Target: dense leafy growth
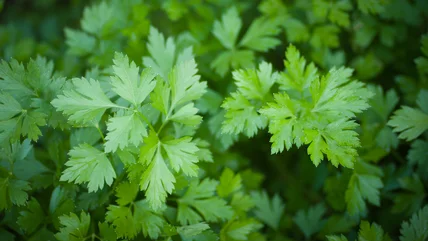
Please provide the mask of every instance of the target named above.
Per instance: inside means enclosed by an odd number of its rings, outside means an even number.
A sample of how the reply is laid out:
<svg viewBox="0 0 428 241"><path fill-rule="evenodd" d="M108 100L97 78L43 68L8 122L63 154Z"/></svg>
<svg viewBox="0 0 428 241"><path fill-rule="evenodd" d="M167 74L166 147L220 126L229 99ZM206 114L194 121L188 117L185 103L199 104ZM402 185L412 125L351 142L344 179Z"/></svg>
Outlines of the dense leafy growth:
<svg viewBox="0 0 428 241"><path fill-rule="evenodd" d="M422 0L260 0L256 1L174 0L148 1L138 0L0 1L0 241L27 240L101 240L266 241L320 240L339 241L428 241L428 33L428 1Z"/></svg>

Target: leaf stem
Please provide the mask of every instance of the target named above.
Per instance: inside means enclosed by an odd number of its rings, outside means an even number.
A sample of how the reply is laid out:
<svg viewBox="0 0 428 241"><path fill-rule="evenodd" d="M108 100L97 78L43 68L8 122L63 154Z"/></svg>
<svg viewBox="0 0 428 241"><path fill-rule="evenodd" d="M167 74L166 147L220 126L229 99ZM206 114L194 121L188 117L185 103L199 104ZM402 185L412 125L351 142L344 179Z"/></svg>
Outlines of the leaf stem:
<svg viewBox="0 0 428 241"><path fill-rule="evenodd" d="M96 124L95 127L98 131L100 135L103 142L104 143L105 143L105 139L104 135L101 130L98 124Z"/></svg>

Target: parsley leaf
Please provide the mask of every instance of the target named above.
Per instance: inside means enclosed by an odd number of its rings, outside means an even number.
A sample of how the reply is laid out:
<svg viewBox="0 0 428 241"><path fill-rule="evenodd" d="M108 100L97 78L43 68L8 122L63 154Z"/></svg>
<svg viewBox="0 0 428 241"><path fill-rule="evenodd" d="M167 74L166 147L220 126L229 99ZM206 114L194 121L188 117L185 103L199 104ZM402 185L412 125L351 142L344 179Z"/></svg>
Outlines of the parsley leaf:
<svg viewBox="0 0 428 241"><path fill-rule="evenodd" d="M266 125L266 118L258 114L257 110L266 100L269 96L270 90L275 82L278 78L278 73L274 72L271 65L263 61L259 66L259 70L250 69L233 71L233 77L238 88L237 92L231 93L232 97L227 97L221 106L226 110L225 119L222 128L223 132L233 134L238 134L245 131L245 134L250 137L255 135L258 129L264 128Z"/></svg>
<svg viewBox="0 0 428 241"><path fill-rule="evenodd" d="M73 182L77 184L88 182L88 186L89 192L94 192L104 187L104 182L108 185L112 184L113 180L116 176L115 170L104 152L102 152L95 148L87 144L81 144L74 148L69 152L70 158L65 164L68 168L64 170L60 180L63 181Z"/></svg>
<svg viewBox="0 0 428 241"><path fill-rule="evenodd" d="M309 208L306 212L303 210L299 210L293 219L293 220L296 224L303 232L306 238L307 239L308 239L314 234L320 231L325 223L325 220L321 217L325 214L326 210L325 207L321 204Z"/></svg>
<svg viewBox="0 0 428 241"><path fill-rule="evenodd" d="M237 191L242 188L241 178L239 174L235 175L231 169L227 168L225 168L222 173L220 177L220 182L216 189L219 196L224 198Z"/></svg>
<svg viewBox="0 0 428 241"><path fill-rule="evenodd" d="M145 194L148 201L153 209L158 210L165 201L166 200L166 196L172 192L174 188L174 184L176 180L174 176L166 164L161 152L160 148L158 148L158 143L161 144L155 140L153 153L149 159L142 159L147 166L147 168L142 175L141 178L140 186L142 190L146 190ZM153 144L151 139L149 145Z"/></svg>
<svg viewBox="0 0 428 241"><path fill-rule="evenodd" d="M148 134L146 129L147 125L141 118L137 113L133 112L133 113L122 116L116 116L109 119L107 126L108 133L105 139L105 152L113 152L118 149L122 150L130 144L137 146L142 142L143 138L147 136Z"/></svg>
<svg viewBox="0 0 428 241"><path fill-rule="evenodd" d="M26 207L23 211L20 212L20 215L17 222L23 228L27 234L30 234L37 230L37 229L41 223L42 224L44 220L45 215L39 203L36 199L32 198L28 203Z"/></svg>
<svg viewBox="0 0 428 241"><path fill-rule="evenodd" d="M366 221L362 221L360 225L360 228L358 241L388 241L390 240L387 234L386 233L385 235L383 230L378 224L374 223L373 222L370 226L370 223Z"/></svg>
<svg viewBox="0 0 428 241"><path fill-rule="evenodd" d="M219 75L224 76L230 68L245 68L253 66L254 55L254 51L265 52L278 45L281 42L273 36L277 35L280 32L278 19L272 18L261 17L252 22L252 23L239 43L237 43L239 33L242 26L242 21L236 8L232 7L225 12L222 16L221 21L215 20L212 33L227 50L218 54L211 64L211 66Z"/></svg>
<svg viewBox="0 0 428 241"><path fill-rule="evenodd" d="M259 192L253 191L251 194L252 199L254 202L256 207L255 214L257 218L264 222L270 227L276 230L278 229L283 212L284 214L285 205L279 195L275 194L270 201L266 191Z"/></svg>
<svg viewBox="0 0 428 241"><path fill-rule="evenodd" d="M403 191L395 194L393 201L394 201L394 205L391 212L404 212L410 216L421 208L424 201L426 195L425 191L424 186L418 175L414 174L413 176L409 177L405 177L398 180L399 185Z"/></svg>
<svg viewBox="0 0 428 241"><path fill-rule="evenodd" d="M102 89L99 81L92 79L87 80L86 78L74 78L72 81L72 88L69 90L64 90L63 94L58 96L51 103L58 110L69 116L69 120L81 124L94 124L98 123L101 117L108 108L117 107L119 106L111 102Z"/></svg>
<svg viewBox="0 0 428 241"><path fill-rule="evenodd" d="M399 138L404 139L410 141L416 138L428 129L428 107L427 103L428 97L428 90L421 90L418 95L417 102L419 109L413 108L407 106L403 106L398 110L394 112L394 114L388 122L388 126L394 127L393 132L402 132L399 134Z"/></svg>
<svg viewBox="0 0 428 241"><path fill-rule="evenodd" d="M73 213L71 213L68 215L64 215L59 218L61 225L60 232L56 233L55 236L58 240L62 241L77 240L85 240L87 237L87 233L89 229L90 223L90 215L82 211L80 217Z"/></svg>
<svg viewBox="0 0 428 241"><path fill-rule="evenodd" d="M220 238L221 240L232 241L245 240L249 240L249 237L250 233L254 232L261 228L262 228L262 224L260 224L257 220L250 218L247 219L233 220L229 222L221 229L220 234Z"/></svg>
<svg viewBox="0 0 428 241"><path fill-rule="evenodd" d="M426 240L428 237L428 206L425 206L425 207L421 209L416 213L415 212L409 221L404 221L401 226L400 233L401 233L400 240L401 241L416 241L414 240L421 241Z"/></svg>
<svg viewBox="0 0 428 241"><path fill-rule="evenodd" d="M273 135L271 139L272 145L272 153L282 152L285 148L289 149L295 143L299 148L303 143L309 144L308 151L312 161L317 167L325 154L336 168L339 164L352 169L357 155L356 148L360 145L358 135L354 130L358 125L351 118L369 107L367 101L373 95L361 82L349 80L353 70L342 68L338 69L332 68L325 76L319 76L315 67L312 63L305 67L306 63L294 46L290 45L287 50L285 63L287 70L283 73L278 81L283 92L274 93L274 102L269 102L258 111L269 120L269 132Z"/></svg>
<svg viewBox="0 0 428 241"><path fill-rule="evenodd" d="M134 207L132 210L130 207L122 206L110 205L106 214L106 220L111 223L115 230L119 238L134 238L138 233L142 231L145 237L149 236L150 238L155 239L159 236L165 223L159 212L163 210L156 211L152 210L146 200L141 200L133 203Z"/></svg>
<svg viewBox="0 0 428 241"><path fill-rule="evenodd" d="M27 202L28 196L27 191L31 190L30 183L26 181L9 178L0 178L0 210L8 209L14 204L18 206L22 206Z"/></svg>
<svg viewBox="0 0 428 241"><path fill-rule="evenodd" d="M242 26L242 22L240 18L239 19L239 14L236 8L229 8L222 16L221 21L214 21L213 32L214 36L222 43L222 45L228 49L233 49L236 43L239 32Z"/></svg>
<svg viewBox="0 0 428 241"><path fill-rule="evenodd" d="M113 66L114 76L111 77L112 90L131 103L135 106L139 106L146 98L152 91L155 88L156 82L153 80L156 75L154 71L150 68L145 68L140 77L139 69L134 62L129 63L129 60L127 56L120 53L116 53L113 60L114 64Z"/></svg>
<svg viewBox="0 0 428 241"><path fill-rule="evenodd" d="M353 174L348 184L348 188L345 193L345 199L347 204L347 208L348 212L352 215L365 214L367 210L365 200L374 205L379 206L380 204L380 194L379 189L383 187L383 184L381 178L383 174L382 170L378 167L363 161L358 161L355 166Z"/></svg>
<svg viewBox="0 0 428 241"><path fill-rule="evenodd" d="M214 193L218 184L217 181L206 178L200 183L196 180L191 182L189 187L183 196L178 201L178 208L177 219L180 224L184 225L197 223L203 220L203 219L209 222L215 222L221 220L228 220L233 216L233 211L230 206L228 206L224 200L214 196Z"/></svg>

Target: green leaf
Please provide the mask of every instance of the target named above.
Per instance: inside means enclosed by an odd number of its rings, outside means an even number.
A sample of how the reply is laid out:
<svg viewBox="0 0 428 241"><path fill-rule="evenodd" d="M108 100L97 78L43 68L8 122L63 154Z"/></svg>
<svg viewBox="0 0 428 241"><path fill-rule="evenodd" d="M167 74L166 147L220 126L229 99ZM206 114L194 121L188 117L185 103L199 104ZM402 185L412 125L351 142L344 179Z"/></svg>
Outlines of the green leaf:
<svg viewBox="0 0 428 241"><path fill-rule="evenodd" d="M19 102L14 99L10 94L6 93L0 93L0 121L7 120L12 118L18 114L22 112L22 108Z"/></svg>
<svg viewBox="0 0 428 241"><path fill-rule="evenodd" d="M360 228L358 241L388 241L389 238L386 233L385 235L383 230L378 224L374 223L371 226L370 223L366 221L362 221L360 225Z"/></svg>
<svg viewBox="0 0 428 241"><path fill-rule="evenodd" d="M249 195L247 195L241 192L236 192L232 197L232 201L231 199L230 204L234 210L237 215L239 215L247 212L255 206L255 204L253 198Z"/></svg>
<svg viewBox="0 0 428 241"><path fill-rule="evenodd" d="M99 189L103 189L105 183L110 186L116 176L115 170L104 152L102 152L95 148L87 144L82 144L74 148L69 152L70 158L65 164L68 167L64 171L60 179L62 181L73 182L77 184L88 182L88 188L89 192L94 192Z"/></svg>
<svg viewBox="0 0 428 241"><path fill-rule="evenodd" d="M87 238L87 233L89 229L90 223L90 215L82 211L79 218L76 214L72 213L68 215L64 215L59 218L60 219L61 227L59 232L55 234L56 238L61 241L78 240L83 240Z"/></svg>
<svg viewBox="0 0 428 241"><path fill-rule="evenodd" d="M111 223L115 230L119 238L133 238L142 231L144 238L148 236L152 239L157 239L161 233L163 227L165 222L162 217L160 212L153 211L146 200L141 200L134 203L134 208L132 209L129 207L110 205L106 214L106 220Z"/></svg>
<svg viewBox="0 0 428 241"><path fill-rule="evenodd" d="M387 1L371 0L358 0L357 3L358 3L358 7L363 13L367 13L376 14L380 13L384 11L384 6Z"/></svg>
<svg viewBox="0 0 428 241"><path fill-rule="evenodd" d="M280 85L281 89L285 90L292 89L296 89L301 91L307 88L311 85L314 80L318 78L317 74L318 70L312 62L307 66L305 58L300 55L300 53L295 46L289 45L286 52L284 63L286 70L286 72L282 74L280 79L278 81Z"/></svg>
<svg viewBox="0 0 428 241"><path fill-rule="evenodd" d="M308 239L314 234L320 231L322 228L326 220L322 219L322 215L323 217L326 211L325 207L321 204L317 205L309 208L306 212L303 210L299 210L293 219L293 220L300 229L304 234L306 238L307 239Z"/></svg>
<svg viewBox="0 0 428 241"><path fill-rule="evenodd" d="M194 59L192 59L181 63L175 66L168 76L169 83L171 88L171 110L178 106L187 102L198 99L206 92L207 84L206 82L200 82L200 76L196 75L198 71L196 63Z"/></svg>
<svg viewBox="0 0 428 241"><path fill-rule="evenodd" d="M177 231L182 237L187 238L195 236L201 233L206 230L210 229L210 227L208 224L204 223L198 223L191 225L181 226L177 228Z"/></svg>
<svg viewBox="0 0 428 241"><path fill-rule="evenodd" d="M331 236L326 236L328 241L348 241L348 240L345 236L341 235L342 236L337 236L329 235Z"/></svg>
<svg viewBox="0 0 428 241"><path fill-rule="evenodd" d="M401 236L400 237L400 241L423 241L427 239L428 237L428 206L425 206L425 207L421 209L416 213L414 213L409 221L404 221L401 226L400 232Z"/></svg>
<svg viewBox="0 0 428 241"><path fill-rule="evenodd" d="M262 227L262 225L256 220L251 218L247 218L249 219L235 220L229 222L221 229L220 234L220 239L223 240L229 241L242 240L249 240L248 238L249 234L256 231Z"/></svg>
<svg viewBox="0 0 428 241"><path fill-rule="evenodd" d="M399 185L402 190L394 195L393 202L394 200L394 205L392 208L392 212L398 213L400 212L404 212L409 216L418 211L422 206L424 202L426 195L424 186L418 175L414 174L410 177L405 177L398 180Z"/></svg>
<svg viewBox="0 0 428 241"><path fill-rule="evenodd" d="M295 130L296 130L297 118L294 114L298 105L295 101L290 98L286 93L279 93L274 95L275 102L268 102L266 106L259 110L259 112L270 120L269 125L269 131L272 135L270 142L272 143L271 152L272 154L284 151L284 146L288 151L294 142Z"/></svg>
<svg viewBox="0 0 428 241"><path fill-rule="evenodd" d="M220 177L220 182L216 189L219 196L223 198L227 197L231 194L241 189L242 185L241 176L238 174L235 175L231 169L227 168L225 168L222 173Z"/></svg>
<svg viewBox="0 0 428 241"><path fill-rule="evenodd" d="M238 92L243 93L241 94L250 100L261 100L263 101L270 92L270 90L274 83L278 80L279 76L277 72L273 71L272 65L263 61L259 66L258 70L252 69L240 69L233 72L233 78L238 88Z"/></svg>
<svg viewBox="0 0 428 241"><path fill-rule="evenodd" d="M109 205L107 209L108 209L107 213L106 214L106 221L110 222L114 228L116 233L119 238L133 238L137 235L138 229L137 224L136 224L131 211L128 207Z"/></svg>
<svg viewBox="0 0 428 241"><path fill-rule="evenodd" d="M106 223L100 223L99 221L98 225L99 231L103 241L115 241L117 240L117 236L115 230Z"/></svg>
<svg viewBox="0 0 428 241"><path fill-rule="evenodd" d="M236 8L232 7L225 12L222 16L221 22L217 21L214 22L213 33L215 37L219 40L224 47L231 50L234 49L237 39L239 33L242 26L242 22L239 16L238 12Z"/></svg>
<svg viewBox="0 0 428 241"><path fill-rule="evenodd" d="M309 31L307 26L298 19L294 18L287 18L284 22L283 26L285 31L288 42L292 43L299 42L303 42L308 41L310 34L309 36Z"/></svg>
<svg viewBox="0 0 428 241"><path fill-rule="evenodd" d="M227 50L219 53L216 58L212 61L210 67L214 69L220 76L224 77L230 68L235 69L246 68L250 68L254 67L254 63L255 56L253 51L247 50L237 50L231 51Z"/></svg>
<svg viewBox="0 0 428 241"><path fill-rule="evenodd" d="M323 154L325 154L332 164L336 167L340 164L351 169L354 165L355 159L358 154L356 148L360 146L358 135L354 130L358 125L353 121L348 121L344 119L339 119L339 120L331 123L321 130L306 130L307 143L310 143L307 151L310 156L313 163L317 166L323 158Z"/></svg>
<svg viewBox="0 0 428 241"><path fill-rule="evenodd" d="M82 31L70 29L71 28L65 28L65 33L66 43L68 47L68 52L71 54L80 56L84 56L89 54L93 51L96 46L96 39L92 36Z"/></svg>
<svg viewBox="0 0 428 241"><path fill-rule="evenodd" d="M177 219L180 224L184 225L197 223L203 220L210 222L216 222L222 220L227 220L231 218L233 214L233 210L228 206L224 200L214 196L214 194L218 182L207 178L200 183L196 180L190 183L189 187L185 193L178 201L178 208Z"/></svg>
<svg viewBox="0 0 428 241"><path fill-rule="evenodd" d="M225 115L225 119L222 126L222 131L227 134L234 134L236 135L243 132L249 137L253 136L257 133L258 129L261 129L265 127L267 123L267 121L265 117L257 113L257 110L254 105L252 105L250 101L245 98L245 96L238 92L235 92L230 95L232 96L226 98L222 105L223 108L227 111Z"/></svg>
<svg viewBox="0 0 428 241"><path fill-rule="evenodd" d="M127 56L120 53L116 52L113 61L114 63L113 68L114 76L111 77L112 90L131 103L135 106L139 106L143 102L156 86L156 81L153 81L156 75L156 73L150 68L144 69L140 77L139 69L134 62L130 62Z"/></svg>
<svg viewBox="0 0 428 241"><path fill-rule="evenodd" d="M135 203L134 219L137 225L141 228L142 232L145 237L149 237L152 239L157 239L161 235L163 226L165 222L162 217L162 213L154 211L150 208L150 206L146 200L142 200Z"/></svg>
<svg viewBox="0 0 428 241"><path fill-rule="evenodd" d="M11 94L15 98L19 100L26 97L30 96L34 93L27 85L26 81L26 71L24 65L19 63L16 59L12 59L9 63L2 59L0 65L0 89L5 92Z"/></svg>
<svg viewBox="0 0 428 241"><path fill-rule="evenodd" d="M149 35L148 39L147 48L151 56L152 57L143 57L143 64L147 67L154 68L155 72L160 74L164 79L167 79L168 74L173 67L175 59L175 55L176 47L173 39L171 38L165 39L164 35L155 28L151 26Z"/></svg>
<svg viewBox="0 0 428 241"><path fill-rule="evenodd" d="M27 208L20 212L20 215L17 222L24 231L28 234L30 234L36 231L40 224L42 224L44 220L45 215L39 203L36 199L32 198L28 203L26 207Z"/></svg>
<svg viewBox="0 0 428 241"><path fill-rule="evenodd" d="M197 115L198 111L198 109L194 107L194 103L190 103L182 107L171 116L170 120L187 125L194 126L196 126L200 124L202 120L202 116Z"/></svg>
<svg viewBox="0 0 428 241"><path fill-rule="evenodd" d="M271 18L261 17L254 20L243 37L239 44L240 46L244 46L250 49L261 52L266 52L271 49L279 45L281 41L274 37L280 32L279 26L279 22L276 18ZM237 31L239 32L239 28ZM225 46L223 42L224 47Z"/></svg>
<svg viewBox="0 0 428 241"><path fill-rule="evenodd" d="M105 2L101 2L90 7L86 7L83 13L83 17L81 21L81 25L83 30L96 36L101 37L108 35L111 31L115 31L113 27L112 29L112 25L115 20L117 21L116 16L117 12L112 4L108 4Z"/></svg>
<svg viewBox="0 0 428 241"><path fill-rule="evenodd" d="M51 102L54 107L58 110L69 116L69 120L77 123L84 124L98 123L101 117L108 108L118 107L117 105L111 102L102 89L99 82L93 79L88 80L85 78L74 78L72 81L72 88L69 90L65 90L62 95L58 95L56 99Z"/></svg>
<svg viewBox="0 0 428 241"><path fill-rule="evenodd" d="M198 165L194 164L198 162L198 158L196 154L199 150L199 149L190 137L183 137L183 138L172 140L162 142L162 146L169 159L170 165L174 171L178 172L181 170L185 175L190 176L197 176Z"/></svg>
<svg viewBox="0 0 428 241"><path fill-rule="evenodd" d="M167 194L171 194L174 189L174 184L176 180L174 176L167 166L159 148L157 146L157 142L149 143L149 145L154 144L154 147L150 158L146 159L147 168L143 173L141 177L140 186L141 189L146 191L145 195L149 203L154 210L159 210L165 202Z"/></svg>
<svg viewBox="0 0 428 241"><path fill-rule="evenodd" d="M326 47L331 48L335 48L339 46L339 36L340 28L334 25L322 25L315 27L315 28L309 41L311 45L315 48L321 48Z"/></svg>
<svg viewBox="0 0 428 241"><path fill-rule="evenodd" d="M367 211L365 200L374 205L379 206L380 204L380 193L379 189L383 187L383 184L381 178L383 176L383 172L380 168L370 164L363 161L358 161L355 165L354 172L348 184L348 188L345 193L345 200L347 204L347 208L348 212L352 215L364 215Z"/></svg>
<svg viewBox="0 0 428 241"><path fill-rule="evenodd" d="M133 202L137 195L139 190L138 187L138 183L132 182L134 183L126 182L122 182L117 186L116 191L117 202L120 206L124 206Z"/></svg>
<svg viewBox="0 0 428 241"><path fill-rule="evenodd" d="M283 201L279 195L275 194L270 201L266 191L256 192L256 191L251 192L251 196L256 206L255 214L257 218L264 222L270 227L276 230L279 228L280 221L285 209L285 205Z"/></svg>
<svg viewBox="0 0 428 241"><path fill-rule="evenodd" d="M137 147L143 140L148 134L146 129L147 125L138 114L134 112L128 115L120 116L116 116L109 119L107 126L108 133L106 137L105 148L105 153L114 152L118 149L122 150L131 144Z"/></svg>
<svg viewBox="0 0 428 241"><path fill-rule="evenodd" d="M27 191L31 190L30 183L26 181L14 179L6 178L0 178L0 210L8 209L14 204L18 206L22 206L26 204L28 197Z"/></svg>
<svg viewBox="0 0 428 241"><path fill-rule="evenodd" d="M402 132L399 134L399 138L404 139L410 141L416 138L428 129L428 108L426 102L428 98L428 90L421 90L418 95L417 102L419 109L413 108L407 106L403 106L398 110L394 112L394 114L388 122L388 125L394 128L393 131L396 132Z"/></svg>
<svg viewBox="0 0 428 241"><path fill-rule="evenodd" d="M326 114L339 117L342 116L347 118L355 116L355 113L360 113L365 109L369 108L368 101L373 95L365 86L362 82L350 81L350 78L352 74L352 70L344 67L338 69L332 68L326 76L320 79L320 81L316 80L312 82L311 89L314 105L312 112L318 113L322 115Z"/></svg>
<svg viewBox="0 0 428 241"><path fill-rule="evenodd" d="M412 142L410 151L408 153L407 157L411 166L417 165L421 173L426 173L427 170L428 172L428 141L420 140L419 139Z"/></svg>

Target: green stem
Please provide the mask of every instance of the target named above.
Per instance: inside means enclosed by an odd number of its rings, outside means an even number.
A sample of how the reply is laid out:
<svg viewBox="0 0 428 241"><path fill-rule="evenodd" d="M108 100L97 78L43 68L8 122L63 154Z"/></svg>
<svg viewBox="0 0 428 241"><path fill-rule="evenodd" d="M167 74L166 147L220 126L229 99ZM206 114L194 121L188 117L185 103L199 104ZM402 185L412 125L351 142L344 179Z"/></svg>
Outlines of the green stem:
<svg viewBox="0 0 428 241"><path fill-rule="evenodd" d="M99 127L98 123L97 125L96 123L95 127L98 131L100 135L103 142L104 143L105 143L105 139L104 135Z"/></svg>

